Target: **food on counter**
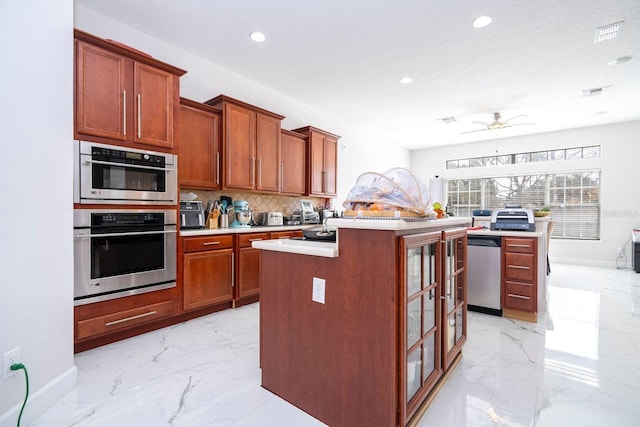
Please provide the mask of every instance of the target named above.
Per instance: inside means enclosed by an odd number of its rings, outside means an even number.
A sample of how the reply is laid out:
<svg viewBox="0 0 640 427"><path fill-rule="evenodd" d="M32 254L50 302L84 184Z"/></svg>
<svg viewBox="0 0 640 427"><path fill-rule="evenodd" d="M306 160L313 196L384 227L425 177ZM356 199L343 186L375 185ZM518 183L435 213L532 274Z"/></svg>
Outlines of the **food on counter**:
<svg viewBox="0 0 640 427"><path fill-rule="evenodd" d="M430 216L429 208L430 192L426 185L413 175L409 170L402 168L394 168L382 174L374 172L368 172L359 176L354 187L350 191L343 205L346 209L345 216L354 216L349 213L360 212L372 212L380 216L386 216L395 217L397 211L402 216L412 216L425 217ZM379 215L385 213L387 215Z"/></svg>

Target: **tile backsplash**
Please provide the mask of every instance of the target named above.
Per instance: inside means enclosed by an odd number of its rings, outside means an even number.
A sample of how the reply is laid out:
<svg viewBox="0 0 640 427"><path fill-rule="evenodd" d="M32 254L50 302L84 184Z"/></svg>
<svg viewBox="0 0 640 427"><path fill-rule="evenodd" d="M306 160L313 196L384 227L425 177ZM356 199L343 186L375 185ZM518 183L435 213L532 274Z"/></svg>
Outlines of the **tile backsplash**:
<svg viewBox="0 0 640 427"><path fill-rule="evenodd" d="M219 200L221 196L228 196L234 200L246 200L254 213L267 212L282 212L284 216L289 216L294 212L300 210L300 200L311 200L314 208L330 208L332 200L330 199L307 196L290 196L244 192L218 191L209 191L185 188L181 188L180 194L183 194L192 192L198 195L197 200L202 201L205 207L209 201ZM333 207L337 207L335 198L333 201Z"/></svg>

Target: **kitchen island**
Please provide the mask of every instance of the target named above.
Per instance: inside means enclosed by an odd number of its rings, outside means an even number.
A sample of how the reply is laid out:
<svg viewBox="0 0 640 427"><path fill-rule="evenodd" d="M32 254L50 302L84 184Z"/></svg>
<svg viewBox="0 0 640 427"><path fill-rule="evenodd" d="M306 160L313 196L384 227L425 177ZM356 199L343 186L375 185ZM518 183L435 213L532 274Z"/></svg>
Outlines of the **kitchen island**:
<svg viewBox="0 0 640 427"><path fill-rule="evenodd" d="M466 250L466 228L471 222L470 217L414 222L398 220L330 219L327 225L338 230L336 243L300 241L282 242L272 240L253 242L253 247L261 249L260 360L263 387L331 426L406 426L417 420L461 356L461 350L466 338L465 272Z"/></svg>

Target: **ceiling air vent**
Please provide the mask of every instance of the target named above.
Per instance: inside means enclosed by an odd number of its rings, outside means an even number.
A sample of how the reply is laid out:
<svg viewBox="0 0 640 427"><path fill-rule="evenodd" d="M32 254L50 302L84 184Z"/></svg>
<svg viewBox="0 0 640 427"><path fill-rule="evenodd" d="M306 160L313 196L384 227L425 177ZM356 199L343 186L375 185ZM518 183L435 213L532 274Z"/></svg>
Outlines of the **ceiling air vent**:
<svg viewBox="0 0 640 427"><path fill-rule="evenodd" d="M439 120L446 124L450 124L456 122L456 119L452 116L448 116L450 117L446 117L438 119Z"/></svg>
<svg viewBox="0 0 640 427"><path fill-rule="evenodd" d="M601 27L596 29L594 40L594 44L605 40L616 38L619 33L622 27L624 20L616 23Z"/></svg>
<svg viewBox="0 0 640 427"><path fill-rule="evenodd" d="M611 89L612 85L608 85L610 86L607 86L596 88L582 90L582 97L588 97L597 96L609 91Z"/></svg>

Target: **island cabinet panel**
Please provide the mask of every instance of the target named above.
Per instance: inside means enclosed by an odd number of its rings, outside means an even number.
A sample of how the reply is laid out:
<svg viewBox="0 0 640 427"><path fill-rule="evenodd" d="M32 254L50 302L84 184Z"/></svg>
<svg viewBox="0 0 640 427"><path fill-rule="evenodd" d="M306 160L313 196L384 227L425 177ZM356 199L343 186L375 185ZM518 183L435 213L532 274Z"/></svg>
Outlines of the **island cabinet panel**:
<svg viewBox="0 0 640 427"><path fill-rule="evenodd" d="M182 98L180 108L178 132L179 152L179 182L181 186L191 188L198 188L215 190L221 188L221 148L220 144L221 134L221 113L218 109L199 103Z"/></svg>
<svg viewBox="0 0 640 427"><path fill-rule="evenodd" d="M183 265L183 309L186 311L226 302L233 301L234 273L234 260L233 239L232 235L212 236L188 238L183 239L184 248Z"/></svg>
<svg viewBox="0 0 640 427"><path fill-rule="evenodd" d="M302 195L305 193L306 151L306 141L303 135L290 131L282 130L281 139L281 169L280 173L281 179L280 192L284 194L297 195Z"/></svg>
<svg viewBox="0 0 640 427"><path fill-rule="evenodd" d="M115 42L96 37L75 29L75 137L79 139L89 139L98 142L111 143L116 142L132 146L152 146L172 150L174 146L175 118L177 114L179 102L179 78L185 71L156 60L145 54L134 49Z"/></svg>
<svg viewBox="0 0 640 427"><path fill-rule="evenodd" d="M351 426L404 426L421 410L426 400L454 364L464 340L466 315L464 281L459 280L465 270L466 228L447 235L435 226L432 230L404 234L391 230L339 228L339 257L331 258L263 250L261 255L260 356L263 386L332 427ZM447 250L456 250L450 273L459 295L454 298L451 310L445 294L445 266ZM454 320L454 347L446 345L449 312ZM313 300L314 283L324 285L324 302ZM443 241L451 241L448 247Z"/></svg>
<svg viewBox="0 0 640 427"><path fill-rule="evenodd" d="M210 100L205 103L222 109L223 137L223 181L222 185L224 189L251 190L269 193L278 193L280 188L280 149L281 121L284 117L223 95Z"/></svg>
<svg viewBox="0 0 640 427"><path fill-rule="evenodd" d="M537 311L537 303L538 261L537 257L538 251L537 247L538 238L526 238L502 237L502 303L503 309L534 315ZM509 312L513 317L513 311ZM525 317L524 320L530 320Z"/></svg>

